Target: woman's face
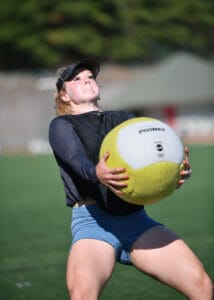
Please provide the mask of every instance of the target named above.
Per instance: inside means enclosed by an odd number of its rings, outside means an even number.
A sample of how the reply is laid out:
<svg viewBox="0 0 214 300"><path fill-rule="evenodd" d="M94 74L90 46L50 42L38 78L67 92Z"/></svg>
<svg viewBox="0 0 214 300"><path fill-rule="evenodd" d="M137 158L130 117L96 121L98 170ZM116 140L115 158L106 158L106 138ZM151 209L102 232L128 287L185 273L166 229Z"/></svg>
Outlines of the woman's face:
<svg viewBox="0 0 214 300"><path fill-rule="evenodd" d="M99 95L99 88L97 83L91 71L86 69L77 74L72 80L68 81L65 82L66 93L73 102L77 104L83 102L90 102L98 99Z"/></svg>

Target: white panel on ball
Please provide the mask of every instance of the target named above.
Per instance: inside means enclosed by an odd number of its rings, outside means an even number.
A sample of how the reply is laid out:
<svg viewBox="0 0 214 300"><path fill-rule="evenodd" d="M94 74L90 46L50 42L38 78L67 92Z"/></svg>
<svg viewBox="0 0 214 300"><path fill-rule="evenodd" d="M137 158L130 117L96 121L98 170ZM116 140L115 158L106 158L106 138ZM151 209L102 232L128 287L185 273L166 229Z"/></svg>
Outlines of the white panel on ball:
<svg viewBox="0 0 214 300"><path fill-rule="evenodd" d="M173 130L166 124L160 121L154 120L150 121L140 121L121 128L118 134L117 143L118 150L121 156L133 169L137 169L153 164L153 163L165 161L178 163L180 164L183 158L183 146L180 140Z"/></svg>

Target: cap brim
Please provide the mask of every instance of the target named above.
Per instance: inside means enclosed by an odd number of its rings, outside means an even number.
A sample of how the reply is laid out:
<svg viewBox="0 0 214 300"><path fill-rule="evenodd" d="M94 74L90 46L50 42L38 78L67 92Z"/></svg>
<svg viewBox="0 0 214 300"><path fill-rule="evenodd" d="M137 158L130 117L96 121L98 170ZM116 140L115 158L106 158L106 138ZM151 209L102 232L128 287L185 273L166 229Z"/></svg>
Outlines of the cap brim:
<svg viewBox="0 0 214 300"><path fill-rule="evenodd" d="M75 76L79 68L80 69L89 69L92 73L95 78L96 78L98 74L100 69L100 65L99 64L96 60L92 59L84 59L80 61L73 65L72 64L73 68L71 68L71 72L70 73L64 81L72 79L73 76Z"/></svg>

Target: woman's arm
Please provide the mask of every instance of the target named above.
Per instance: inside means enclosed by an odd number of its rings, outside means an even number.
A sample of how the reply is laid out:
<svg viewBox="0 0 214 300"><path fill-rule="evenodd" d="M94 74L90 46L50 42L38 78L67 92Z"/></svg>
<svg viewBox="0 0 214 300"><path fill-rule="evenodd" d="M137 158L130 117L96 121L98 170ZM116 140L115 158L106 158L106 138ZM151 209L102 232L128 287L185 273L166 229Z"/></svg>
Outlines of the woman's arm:
<svg viewBox="0 0 214 300"><path fill-rule="evenodd" d="M96 174L96 168L93 162L87 157L86 152L75 130L71 123L61 118L55 118L51 123L49 129L49 141L55 155L73 171L75 171L78 175L84 179L91 181L95 183L99 181Z"/></svg>

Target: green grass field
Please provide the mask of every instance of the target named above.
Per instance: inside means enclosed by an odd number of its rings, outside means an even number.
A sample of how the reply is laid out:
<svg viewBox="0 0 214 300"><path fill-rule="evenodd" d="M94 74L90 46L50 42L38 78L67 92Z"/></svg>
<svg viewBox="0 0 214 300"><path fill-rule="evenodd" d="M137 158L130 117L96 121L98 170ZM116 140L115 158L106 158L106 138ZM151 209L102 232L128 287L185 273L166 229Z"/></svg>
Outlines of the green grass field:
<svg viewBox="0 0 214 300"><path fill-rule="evenodd" d="M68 299L65 283L65 267L70 244L70 216L71 210L65 206L64 194L56 165L53 156L0 156L0 271L0 300L64 300ZM214 146L191 146L190 151L190 159L194 173L188 183L165 200L147 208L151 216L162 222L182 236L200 258L211 277L214 278L214 265L213 261L214 247L214 223L213 219L214 205ZM114 273L102 295L101 300L116 300L125 299L138 300L142 299L157 300L185 299L175 291L141 273L132 267L117 265Z"/></svg>

